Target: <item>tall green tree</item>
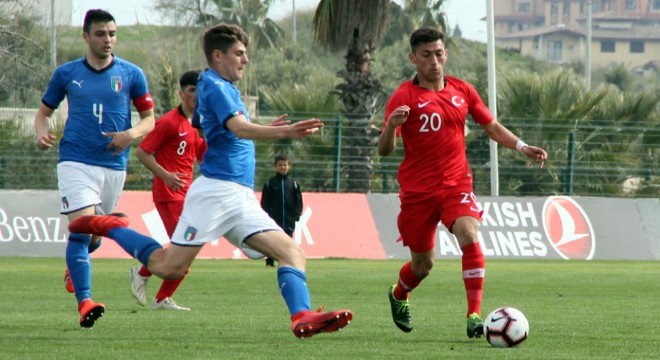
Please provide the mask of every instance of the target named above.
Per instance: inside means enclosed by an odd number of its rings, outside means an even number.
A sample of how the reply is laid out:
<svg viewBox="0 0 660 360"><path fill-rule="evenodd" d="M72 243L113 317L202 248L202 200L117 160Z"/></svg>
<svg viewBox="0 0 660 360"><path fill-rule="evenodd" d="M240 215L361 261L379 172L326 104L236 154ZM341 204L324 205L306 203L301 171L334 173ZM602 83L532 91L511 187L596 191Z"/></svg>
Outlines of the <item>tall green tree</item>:
<svg viewBox="0 0 660 360"><path fill-rule="evenodd" d="M385 0L321 0L316 10L313 22L316 41L331 51L346 51L346 68L337 74L344 80L334 88L343 105L343 113L347 121L343 137L342 158L346 176L347 191L370 191L370 178L373 168L373 153L379 132L373 124L373 116L377 108L382 88L379 82L371 74L372 53L375 48L375 44L384 34L388 24L390 0Z"/></svg>

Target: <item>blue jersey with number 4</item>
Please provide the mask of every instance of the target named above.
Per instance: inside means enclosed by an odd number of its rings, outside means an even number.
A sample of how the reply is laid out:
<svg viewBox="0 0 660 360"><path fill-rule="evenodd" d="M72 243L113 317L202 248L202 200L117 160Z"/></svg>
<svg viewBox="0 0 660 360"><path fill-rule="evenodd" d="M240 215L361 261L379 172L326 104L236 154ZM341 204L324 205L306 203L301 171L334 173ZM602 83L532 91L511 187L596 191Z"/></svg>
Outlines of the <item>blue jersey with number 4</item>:
<svg viewBox="0 0 660 360"><path fill-rule="evenodd" d="M111 65L101 70L93 69L84 57L59 66L52 75L47 89L42 99L43 104L55 110L66 96L69 110L62 138L59 144L60 161L71 161L125 171L130 147L116 155L111 155L115 150L106 148L112 139L101 133L120 132L131 128L131 100L148 94L147 81L141 69L133 64L114 56Z"/></svg>

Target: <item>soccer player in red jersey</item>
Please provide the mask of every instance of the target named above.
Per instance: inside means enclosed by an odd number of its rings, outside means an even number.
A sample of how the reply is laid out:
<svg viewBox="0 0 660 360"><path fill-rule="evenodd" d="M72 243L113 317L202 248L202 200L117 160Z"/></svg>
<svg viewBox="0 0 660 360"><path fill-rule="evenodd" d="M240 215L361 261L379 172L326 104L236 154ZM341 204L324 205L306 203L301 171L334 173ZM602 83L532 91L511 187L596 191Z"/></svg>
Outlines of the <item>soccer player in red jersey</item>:
<svg viewBox="0 0 660 360"><path fill-rule="evenodd" d="M207 145L196 129L192 127L191 120L195 109L196 99L196 85L200 71L193 70L184 73L179 80L180 87L179 94L182 103L158 119L155 126L154 130L145 137L137 149L136 156L154 175L152 193L155 206L164 224L167 234L171 237L182 213L185 196L193 180L193 166L196 160L201 161ZM171 298L184 277L175 280L164 280L152 303L152 309L177 310L189 310L191 309L177 305ZM140 305L146 305L146 286L151 273L144 265L137 265L129 270L131 285L131 292Z"/></svg>
<svg viewBox="0 0 660 360"><path fill-rule="evenodd" d="M481 126L491 139L508 148L518 150L542 166L547 157L546 151L538 147L527 145L494 118L472 86L463 80L445 75L445 66L448 56L442 31L430 28L422 28L413 32L410 38L411 51L408 58L416 67L417 74L413 80L406 81L397 88L386 104L385 121L379 138L378 151L383 156L391 154L396 147L397 137L401 137L404 144L404 157L398 172L401 205L397 223L404 245L410 248L411 260L400 268L398 281L388 290L394 324L406 333L413 330L408 296L430 273L435 261L435 240L438 223L442 222L456 237L462 251L462 270L467 300L467 334L470 338L483 336L483 321L479 318L485 270L485 261L477 236L477 227L482 214L473 191L472 175L466 157L464 134L467 113Z"/></svg>

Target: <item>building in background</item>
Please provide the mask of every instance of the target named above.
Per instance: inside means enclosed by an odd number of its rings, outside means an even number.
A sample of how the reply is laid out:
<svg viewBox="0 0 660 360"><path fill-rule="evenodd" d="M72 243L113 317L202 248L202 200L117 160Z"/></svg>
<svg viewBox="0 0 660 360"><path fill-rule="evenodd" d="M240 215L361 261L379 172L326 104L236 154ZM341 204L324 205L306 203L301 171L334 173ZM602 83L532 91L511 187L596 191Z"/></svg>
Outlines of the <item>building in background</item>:
<svg viewBox="0 0 660 360"><path fill-rule="evenodd" d="M586 57L588 0L496 0L494 7L494 20L496 44L500 47L516 50L525 55L530 55L537 59L557 63L584 62ZM611 64L622 64L630 69L639 68L660 61L660 0L591 0L592 8L592 39L591 48L593 68L605 67Z"/></svg>

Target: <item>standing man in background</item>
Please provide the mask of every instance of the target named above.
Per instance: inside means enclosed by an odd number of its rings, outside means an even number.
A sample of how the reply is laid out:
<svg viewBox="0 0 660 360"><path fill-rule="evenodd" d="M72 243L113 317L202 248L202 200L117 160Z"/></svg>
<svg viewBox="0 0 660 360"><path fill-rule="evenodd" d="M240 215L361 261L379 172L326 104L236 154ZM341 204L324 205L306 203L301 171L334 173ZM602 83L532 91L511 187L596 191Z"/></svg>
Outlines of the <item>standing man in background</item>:
<svg viewBox="0 0 660 360"><path fill-rule="evenodd" d="M86 12L83 27L83 38L88 47L86 56L62 65L55 69L34 120L38 149L47 150L55 145L56 136L49 132L49 122L54 111L66 97L70 107L62 138L59 143L59 161L57 167L58 187L61 199L60 213L67 215L70 223L83 215L106 214L114 210L124 185L130 145L134 140L149 133L154 127L153 101L149 93L146 78L140 68L114 55L112 51L117 40L117 28L114 16L103 10L97 9ZM95 322L105 311L105 305L92 301L91 286L91 264L89 253L101 246L100 238L89 233L69 233L65 255L67 267L65 275L65 284L68 290L76 294L81 328L92 328ZM131 123L131 101L139 113L140 120L134 128ZM119 221L128 223L125 218Z"/></svg>
<svg viewBox="0 0 660 360"><path fill-rule="evenodd" d="M292 167L292 163L288 157L284 155L276 155L274 162L276 175L270 178L264 185L262 191L261 206L291 238L295 229L295 225L302 213L303 206L301 190L294 178L288 175ZM266 266L273 267L275 259L271 257L266 257Z"/></svg>
<svg viewBox="0 0 660 360"><path fill-rule="evenodd" d="M473 190L472 174L467 160L464 129L468 112L490 138L507 148L516 149L542 166L548 155L543 149L526 144L495 119L472 86L463 80L445 75L445 67L448 56L443 32L430 28L422 28L413 32L410 39L409 61L416 66L416 77L401 84L387 102L384 122L378 145L379 155L384 156L393 153L399 135L404 142L404 158L398 170L398 181L400 185L400 212L396 221L404 245L410 249L411 260L401 267L396 283L389 288L388 294L394 323L402 331L409 332L413 329L408 296L429 274L434 264L437 226L440 221L456 237L462 252L462 275L467 299L467 337L482 337L483 327L480 311L485 273L485 259L476 233L482 213Z"/></svg>
<svg viewBox="0 0 660 360"><path fill-rule="evenodd" d="M206 144L197 131L191 124L196 102L196 83L201 71L194 70L183 73L179 81L180 89L178 93L182 103L158 119L152 132L147 135L140 144L136 152L137 157L154 175L152 191L154 204L165 227L167 234L171 238L183 209L185 196L193 180L193 168L196 158L200 163L206 148ZM185 276L175 280L164 280L151 305L153 310L191 310L177 305L172 296L184 279ZM152 273L143 265L136 265L129 270L132 295L142 307L146 304L146 293L147 283Z"/></svg>

